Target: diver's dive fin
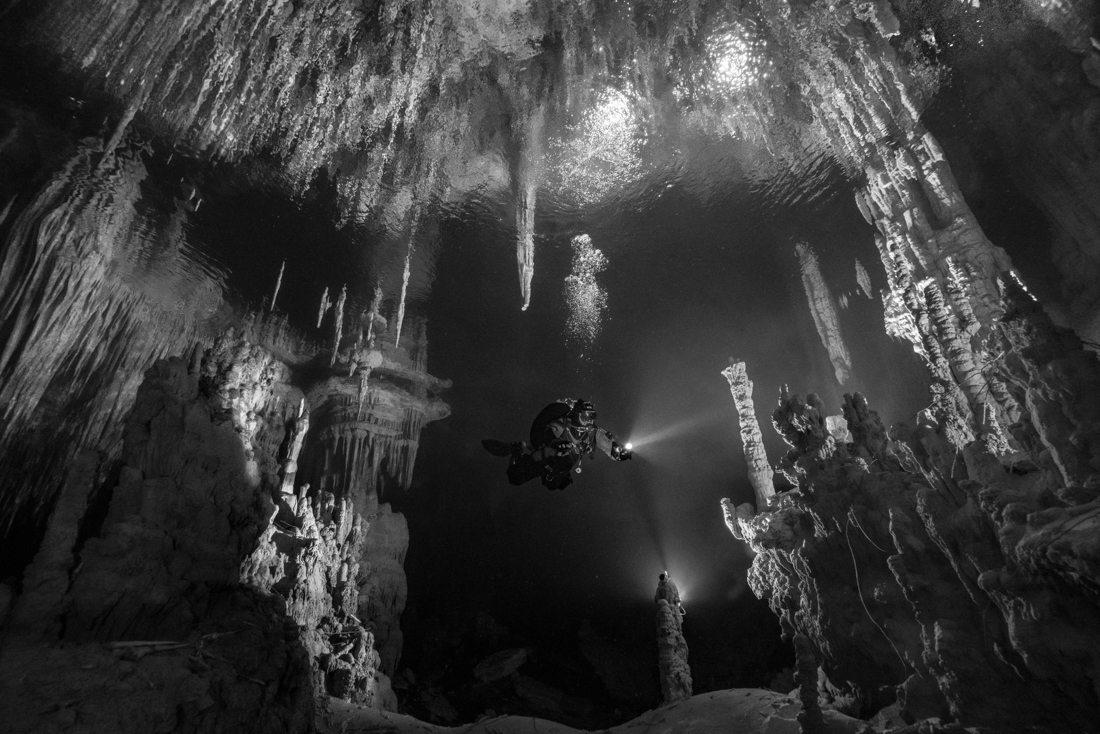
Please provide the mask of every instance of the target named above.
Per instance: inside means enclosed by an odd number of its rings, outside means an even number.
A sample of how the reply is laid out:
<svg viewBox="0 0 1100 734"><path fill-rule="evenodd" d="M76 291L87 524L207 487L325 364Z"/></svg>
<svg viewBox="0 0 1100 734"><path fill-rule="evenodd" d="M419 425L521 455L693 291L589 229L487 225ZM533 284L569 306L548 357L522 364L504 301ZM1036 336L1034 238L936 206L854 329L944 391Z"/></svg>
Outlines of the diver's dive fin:
<svg viewBox="0 0 1100 734"><path fill-rule="evenodd" d="M514 450L514 444L506 442L489 439L482 440L483 447L489 452L495 456L503 457L512 455Z"/></svg>

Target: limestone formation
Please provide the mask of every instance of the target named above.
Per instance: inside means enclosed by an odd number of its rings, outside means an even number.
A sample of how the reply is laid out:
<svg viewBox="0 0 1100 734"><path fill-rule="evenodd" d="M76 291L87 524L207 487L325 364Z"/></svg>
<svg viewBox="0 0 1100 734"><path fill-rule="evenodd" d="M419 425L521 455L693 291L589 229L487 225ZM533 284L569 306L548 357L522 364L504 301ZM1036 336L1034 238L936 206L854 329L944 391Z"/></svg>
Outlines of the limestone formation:
<svg viewBox="0 0 1100 734"><path fill-rule="evenodd" d="M762 511L768 504L774 493L773 472L764 447L762 435L756 415L752 397L753 383L748 377L746 363L730 358L730 365L722 373L729 383L731 393L737 411L743 448L748 469L749 480L754 490L757 510Z"/></svg>
<svg viewBox="0 0 1100 734"><path fill-rule="evenodd" d="M834 300L824 280L817 256L807 243L798 243L795 247L799 260L803 283L808 303L819 337L829 356L838 383L843 384L850 379L852 368L851 359L841 333L839 321Z"/></svg>
<svg viewBox="0 0 1100 734"><path fill-rule="evenodd" d="M662 698L666 704L687 699L692 696L692 686L691 673L688 663L688 647L682 632L682 620L683 616L678 589L666 573L662 573L655 596L656 610L656 623L659 675Z"/></svg>
<svg viewBox="0 0 1100 734"><path fill-rule="evenodd" d="M1095 731L1100 699L1088 673L1099 663L1098 546L1089 534L1100 497L1100 465L1091 447L1100 445L1100 413L1090 395L1100 394L1100 361L1071 333L1053 326L1034 301L1009 287L996 348L1005 351L998 375L1022 412L1008 430L1021 452L999 455L985 440L963 440L944 418L926 414L913 426L900 425L888 432L860 396L847 397L844 412L853 441L838 444L826 428L820 400L784 394L773 420L792 448L779 466L798 489L780 496L771 509L739 525L756 555L748 579L755 594L768 600L788 634L803 634L818 652L829 680L872 707L890 700L898 684L901 708L914 718L951 717L967 725Z"/></svg>

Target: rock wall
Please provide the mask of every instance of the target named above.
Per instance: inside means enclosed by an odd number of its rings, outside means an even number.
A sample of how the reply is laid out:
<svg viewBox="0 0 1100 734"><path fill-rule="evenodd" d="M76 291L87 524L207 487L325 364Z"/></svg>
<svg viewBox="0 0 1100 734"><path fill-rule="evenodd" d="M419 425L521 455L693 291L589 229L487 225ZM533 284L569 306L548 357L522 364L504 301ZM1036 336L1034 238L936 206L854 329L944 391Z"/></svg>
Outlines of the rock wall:
<svg viewBox="0 0 1100 734"><path fill-rule="evenodd" d="M753 591L770 603L788 634L802 633L812 642L832 683L848 689L869 708L879 708L897 696L907 717L950 716L966 724L1013 730L1038 726L1055 730L1098 731L1100 696L1094 683L1100 660L1100 551L1094 531L1100 511L1100 402L1100 363L1071 332L1054 327L1036 303L1010 282L992 346L1005 352L996 373L1020 410L1008 429L1015 449L998 453L983 439L963 439L941 412L924 411L914 425L899 425L888 431L860 395L847 396L843 411L854 440L839 444L827 430L823 407L817 398L783 395L772 420L791 448L778 467L798 488L778 496L771 511L738 520L740 531L757 554L748 577Z"/></svg>
<svg viewBox="0 0 1100 734"><path fill-rule="evenodd" d="M123 425L144 371L158 358L181 353L197 341L207 342L210 337L206 322L222 305L221 289L186 252L184 231L187 214L185 202L174 200L168 221L148 212L143 203L143 187L148 188L144 146L127 137L108 149L102 140L87 140L35 195L7 203L0 224L0 452L0 515L9 523L19 510L48 514L67 465L84 450L95 450L117 459Z"/></svg>

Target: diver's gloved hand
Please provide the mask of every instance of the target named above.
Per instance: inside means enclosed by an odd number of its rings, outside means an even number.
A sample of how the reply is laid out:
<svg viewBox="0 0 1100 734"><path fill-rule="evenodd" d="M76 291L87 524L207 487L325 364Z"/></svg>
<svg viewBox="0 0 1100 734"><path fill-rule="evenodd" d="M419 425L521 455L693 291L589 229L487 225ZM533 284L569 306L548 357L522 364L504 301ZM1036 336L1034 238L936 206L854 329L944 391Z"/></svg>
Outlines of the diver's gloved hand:
<svg viewBox="0 0 1100 734"><path fill-rule="evenodd" d="M632 451L621 445L617 444L612 449L612 458L619 461L623 461L632 459Z"/></svg>

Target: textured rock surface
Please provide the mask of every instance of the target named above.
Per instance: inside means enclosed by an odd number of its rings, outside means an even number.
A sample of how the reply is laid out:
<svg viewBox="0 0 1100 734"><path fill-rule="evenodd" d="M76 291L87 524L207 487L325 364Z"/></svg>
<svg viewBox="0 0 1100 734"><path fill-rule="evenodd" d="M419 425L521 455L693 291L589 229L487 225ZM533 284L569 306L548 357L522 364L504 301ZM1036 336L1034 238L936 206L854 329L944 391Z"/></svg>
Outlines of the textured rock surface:
<svg viewBox="0 0 1100 734"><path fill-rule="evenodd" d="M1007 728L1030 726L1096 732L1100 700L1094 681L1100 646L1100 598L1097 594L1097 542L1087 531L1099 511L1100 464L1093 455L1100 429L1096 386L1100 364L1071 333L1054 327L1033 300L1011 285L994 346L1005 353L997 373L1020 412L1009 430L1017 450L996 454L986 440L961 441L945 410L923 413L915 426L899 426L888 433L860 396L846 398L844 412L854 440L839 444L827 431L819 399L784 395L773 419L791 448L778 467L798 488L779 497L773 510L739 521L741 533L757 553L748 579L755 593L768 600L787 631L807 636L832 681L876 707L891 700L896 684L903 713L912 718L951 716L965 723Z"/></svg>

